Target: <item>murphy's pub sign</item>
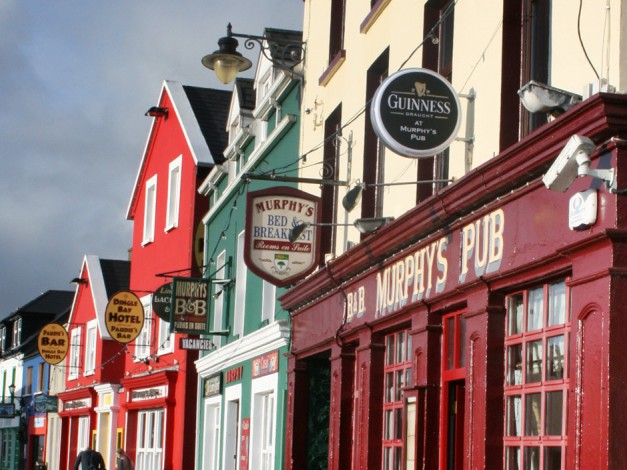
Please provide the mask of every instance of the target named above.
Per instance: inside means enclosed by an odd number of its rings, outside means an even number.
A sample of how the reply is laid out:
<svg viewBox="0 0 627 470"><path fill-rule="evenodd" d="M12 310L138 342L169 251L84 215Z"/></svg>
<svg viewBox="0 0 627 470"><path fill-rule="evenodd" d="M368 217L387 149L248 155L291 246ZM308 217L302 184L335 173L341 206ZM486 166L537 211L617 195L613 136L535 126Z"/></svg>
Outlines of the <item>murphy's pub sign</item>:
<svg viewBox="0 0 627 470"><path fill-rule="evenodd" d="M304 223L315 224L318 220L320 198L290 187L274 187L269 189L249 192L247 196L247 205L244 259L249 269L263 279L277 286L282 287L302 279L314 270L317 264L319 248L316 225L309 226L296 241L290 243L289 236L291 228Z"/></svg>
<svg viewBox="0 0 627 470"><path fill-rule="evenodd" d="M417 68L398 71L386 79L376 91L371 104L371 117L373 128L378 136L386 146L403 156L420 158L432 156L446 149L456 137L461 121L459 100L455 91L447 80L430 70Z"/></svg>

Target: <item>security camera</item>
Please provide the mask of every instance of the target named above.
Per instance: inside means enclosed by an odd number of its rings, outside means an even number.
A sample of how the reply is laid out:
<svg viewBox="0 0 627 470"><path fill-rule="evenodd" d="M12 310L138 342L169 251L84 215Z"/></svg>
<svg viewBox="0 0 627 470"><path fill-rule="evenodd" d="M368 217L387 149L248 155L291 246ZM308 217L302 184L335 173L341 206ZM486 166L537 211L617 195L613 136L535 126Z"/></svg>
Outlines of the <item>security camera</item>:
<svg viewBox="0 0 627 470"><path fill-rule="evenodd" d="M586 175L587 173L578 171L580 167L589 167L590 161L590 156L597 147L592 140L584 136L577 135L573 135L568 142L542 179L543 183L548 189L556 191L565 192L579 175Z"/></svg>

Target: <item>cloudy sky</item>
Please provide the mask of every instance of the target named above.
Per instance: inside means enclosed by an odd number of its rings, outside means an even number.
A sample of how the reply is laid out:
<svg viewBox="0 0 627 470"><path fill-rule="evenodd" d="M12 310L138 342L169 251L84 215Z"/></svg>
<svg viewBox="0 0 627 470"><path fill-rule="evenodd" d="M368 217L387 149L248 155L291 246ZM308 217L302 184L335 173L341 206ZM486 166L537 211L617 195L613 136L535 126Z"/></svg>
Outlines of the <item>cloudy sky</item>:
<svg viewBox="0 0 627 470"><path fill-rule="evenodd" d="M223 88L210 71L201 65L200 59L217 48L217 40L226 33L226 24L231 21L234 32L261 35L265 26L302 30L303 0L238 0L231 2L212 0L121 0L91 1L1 0L0 5L0 239L0 319L49 289L73 290L70 280L78 275L84 254L94 254L102 258L125 259L130 246L132 223L124 218L152 118L144 117L145 110L156 103L163 79L177 80L187 85ZM251 52L244 51L251 60L257 59L258 48Z"/></svg>

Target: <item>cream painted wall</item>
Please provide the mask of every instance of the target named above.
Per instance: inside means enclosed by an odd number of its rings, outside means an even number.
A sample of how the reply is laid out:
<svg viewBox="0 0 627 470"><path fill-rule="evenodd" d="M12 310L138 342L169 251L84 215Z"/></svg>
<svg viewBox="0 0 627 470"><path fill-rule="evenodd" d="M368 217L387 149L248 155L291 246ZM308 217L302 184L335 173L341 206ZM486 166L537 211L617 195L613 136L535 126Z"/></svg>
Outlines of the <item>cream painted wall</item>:
<svg viewBox="0 0 627 470"><path fill-rule="evenodd" d="M354 181L362 176L366 71L389 45L389 73L421 65L422 49L415 50L423 40L423 23L424 1L410 0L391 0L367 32L360 32L360 26L371 10L368 1L347 0L344 44L346 59L325 87L318 82L328 65L330 1L305 0L303 32L307 47L302 108L301 155L307 153L306 162L301 165L303 177L321 177L320 166L314 164L322 159L322 143L324 139L324 121L341 102L342 108L343 139L341 144L340 179ZM474 147L471 169L497 155L499 146L502 37L502 0L458 0L455 9L455 22L452 84L459 94L468 94L472 88L476 93L474 123ZM627 0L584 0L581 27L583 40L589 55L600 75L605 76L609 70L610 83L621 89L627 89L625 35L627 19L623 18ZM577 34L578 0L553 0L552 20L551 85L581 94L585 85L597 79L582 51ZM386 187L384 214L399 217L414 205L416 186ZM416 160L400 156L386 149L385 182L416 180ZM465 143L455 141L450 148L450 176L461 179L465 172ZM358 232L350 226L346 238L343 227L338 227L336 254L343 252L345 240L358 242ZM358 216L359 208L347 216L340 205L337 217L337 223L350 223ZM463 119L458 137L465 137L468 99L460 98ZM348 175L349 135L352 139L352 164ZM302 189L319 195L319 187L303 184ZM605 44L609 24L609 54ZM349 188L339 188L340 199ZM610 15L606 23L607 4Z"/></svg>

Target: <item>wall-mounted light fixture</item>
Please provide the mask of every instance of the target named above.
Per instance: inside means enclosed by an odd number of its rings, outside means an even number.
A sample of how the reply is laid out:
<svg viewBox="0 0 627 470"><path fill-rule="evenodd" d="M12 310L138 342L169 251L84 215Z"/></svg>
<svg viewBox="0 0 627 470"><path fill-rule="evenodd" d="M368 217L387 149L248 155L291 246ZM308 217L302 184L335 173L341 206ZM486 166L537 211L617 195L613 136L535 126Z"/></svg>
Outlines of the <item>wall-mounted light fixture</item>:
<svg viewBox="0 0 627 470"><path fill-rule="evenodd" d="M216 299L220 297L224 291L234 283L234 279L211 279L211 284L212 284L216 286L216 290L213 295L213 298Z"/></svg>
<svg viewBox="0 0 627 470"><path fill-rule="evenodd" d="M577 103L581 102L582 96L541 83L532 80L519 89L518 93L521 99L523 105L530 113L544 112L556 117L562 114Z"/></svg>
<svg viewBox="0 0 627 470"><path fill-rule="evenodd" d="M77 277L75 277L68 283L73 284L87 284L88 282L88 280L83 278Z"/></svg>
<svg viewBox="0 0 627 470"><path fill-rule="evenodd" d="M342 204L345 210L349 212L355 208L361 199L362 192L367 187L395 186L400 185L412 185L425 184L446 183L454 181L454 177L450 179L440 179L406 182L376 183L366 183L358 181L353 188L348 191L342 200Z"/></svg>
<svg viewBox="0 0 627 470"><path fill-rule="evenodd" d="M369 234L374 232L389 222L393 220L393 217L378 217L376 218L366 218L356 219L352 224L332 223L316 223L304 222L296 225L288 232L288 240L293 244L309 226L355 226L359 232L363 234Z"/></svg>
<svg viewBox="0 0 627 470"><path fill-rule="evenodd" d="M227 27L227 35L218 40L219 49L203 57L201 61L204 66L214 71L221 82L226 84L232 81L238 72L247 70L252 66L252 62L236 50L239 43L235 38L245 39L244 47L251 50L256 42L265 56L275 67L300 77L302 75L294 71L295 66L299 64L304 60L305 55L304 42L295 39L295 32L283 30L267 28L263 36L233 33L230 22Z"/></svg>
<svg viewBox="0 0 627 470"><path fill-rule="evenodd" d="M159 117L163 116L163 117L167 118L168 114L168 108L164 107L152 106L147 112L146 110L145 116L154 117Z"/></svg>

